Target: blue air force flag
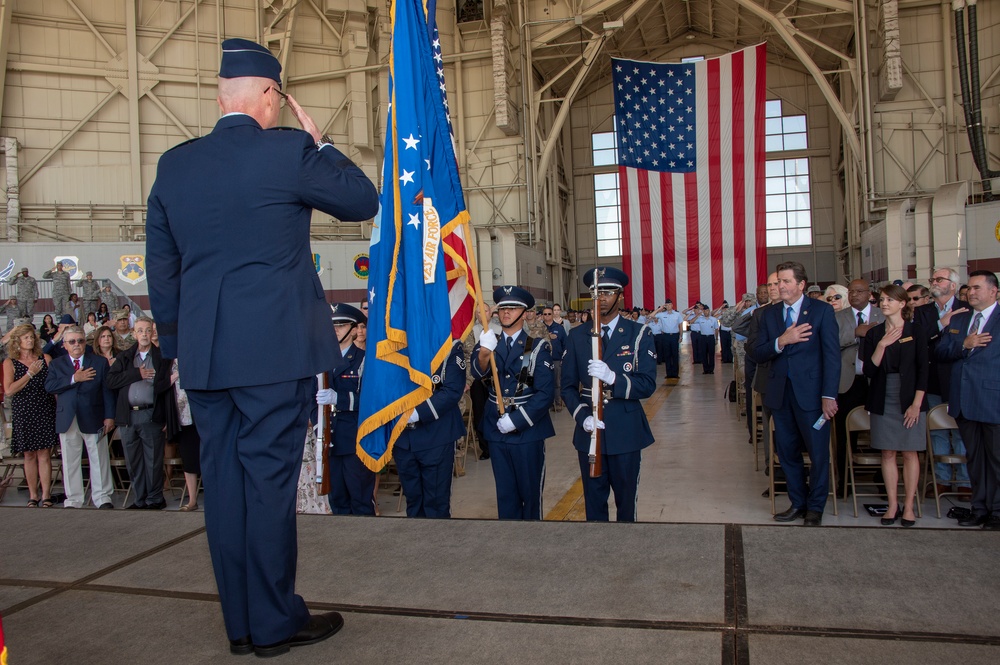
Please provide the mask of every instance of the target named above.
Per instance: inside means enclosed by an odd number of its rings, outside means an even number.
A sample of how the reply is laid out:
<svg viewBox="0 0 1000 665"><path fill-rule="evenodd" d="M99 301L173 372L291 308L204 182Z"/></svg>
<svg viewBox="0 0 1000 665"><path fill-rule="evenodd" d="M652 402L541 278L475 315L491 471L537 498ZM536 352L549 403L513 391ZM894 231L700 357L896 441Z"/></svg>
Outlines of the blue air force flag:
<svg viewBox="0 0 1000 665"><path fill-rule="evenodd" d="M394 0L392 11L392 40L389 63L389 110L382 181L381 210L375 221L370 248L368 350L360 406L357 455L368 468L378 472L390 459L392 447L405 425L411 409L431 396L433 370L446 359L452 344L452 328L444 240L467 219L443 97L443 71L438 73L423 4L418 0Z"/></svg>

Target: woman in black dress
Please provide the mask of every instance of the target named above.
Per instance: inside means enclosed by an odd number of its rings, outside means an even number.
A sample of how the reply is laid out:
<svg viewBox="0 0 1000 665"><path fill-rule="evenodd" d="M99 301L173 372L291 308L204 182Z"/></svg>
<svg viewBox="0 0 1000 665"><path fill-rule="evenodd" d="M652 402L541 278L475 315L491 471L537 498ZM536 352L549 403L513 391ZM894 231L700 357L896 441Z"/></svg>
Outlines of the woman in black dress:
<svg viewBox="0 0 1000 665"><path fill-rule="evenodd" d="M41 339L31 324L23 324L13 328L7 348L8 358L3 362L4 392L11 399L12 415L12 453L24 453L24 472L30 495L28 507L37 507L40 500L42 507L51 507L51 449L60 443L55 428L56 399L44 389L50 357L42 353Z"/></svg>
<svg viewBox="0 0 1000 665"><path fill-rule="evenodd" d="M177 446L181 457L189 501L186 505L180 507L181 512L195 511L198 507L198 478L200 474L200 438L192 418L187 396L180 383L177 360L167 358L162 360L157 370L153 385L156 396L154 411L154 421L165 422L166 442Z"/></svg>
<svg viewBox="0 0 1000 665"><path fill-rule="evenodd" d="M107 324L110 319L110 312L106 303L101 302L98 309L97 316L98 322L103 325Z"/></svg>
<svg viewBox="0 0 1000 665"><path fill-rule="evenodd" d="M863 372L871 380L866 407L870 414L872 447L882 451L882 469L889 507L880 524L887 526L899 519L905 528L915 525L914 504L920 471L918 452L926 449L926 406L924 398L927 386L929 369L928 346L922 329L911 321L912 311L907 309L908 294L900 285L889 285L881 289L879 304L886 321L868 330L863 346ZM898 480L897 451L903 455L904 506L900 512L897 492Z"/></svg>

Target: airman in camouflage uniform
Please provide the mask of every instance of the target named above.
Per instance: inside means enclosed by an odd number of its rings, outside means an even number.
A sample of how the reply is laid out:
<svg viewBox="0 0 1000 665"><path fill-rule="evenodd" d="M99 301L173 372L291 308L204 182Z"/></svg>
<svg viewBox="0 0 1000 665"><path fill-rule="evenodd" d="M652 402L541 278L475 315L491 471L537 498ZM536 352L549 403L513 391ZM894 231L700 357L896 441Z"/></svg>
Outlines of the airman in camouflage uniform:
<svg viewBox="0 0 1000 665"><path fill-rule="evenodd" d="M81 295L80 298L80 321L86 321L89 314L97 312L100 298L101 288L100 284L93 280L92 271L86 271L85 279L80 282Z"/></svg>
<svg viewBox="0 0 1000 665"><path fill-rule="evenodd" d="M28 275L28 268L23 268L20 273L11 278L9 283L16 288L18 306L18 310L21 317L33 318L35 302L39 295L37 281Z"/></svg>
<svg viewBox="0 0 1000 665"><path fill-rule="evenodd" d="M106 305L109 313L113 314L118 307L118 296L112 292L110 284L107 284L99 293L100 301Z"/></svg>
<svg viewBox="0 0 1000 665"><path fill-rule="evenodd" d="M4 333L8 332L14 328L16 319L20 317L17 298L12 297L0 306L0 314L6 313L7 317L7 323L4 329Z"/></svg>
<svg viewBox="0 0 1000 665"><path fill-rule="evenodd" d="M69 311L69 297L72 290L71 286L69 273L64 271L62 262L57 262L54 269L49 270L43 273L43 278L48 279L52 279L53 284L52 291L52 295L54 307L54 313L57 318L62 315L68 313L72 315L72 311Z"/></svg>

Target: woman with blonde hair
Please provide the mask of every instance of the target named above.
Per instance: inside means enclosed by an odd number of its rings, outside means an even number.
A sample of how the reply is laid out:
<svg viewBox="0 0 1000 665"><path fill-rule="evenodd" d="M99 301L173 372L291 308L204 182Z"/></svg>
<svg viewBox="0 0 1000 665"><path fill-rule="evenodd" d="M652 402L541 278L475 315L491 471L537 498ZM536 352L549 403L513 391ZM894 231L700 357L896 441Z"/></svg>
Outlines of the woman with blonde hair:
<svg viewBox="0 0 1000 665"><path fill-rule="evenodd" d="M43 353L41 339L31 324L22 324L12 329L7 347L8 358L3 362L4 392L11 399L12 415L12 453L24 453L24 472L30 495L28 507L38 507L40 501L43 508L54 506L51 496L51 448L59 444L59 438L55 430L56 401L54 396L48 393L44 386L51 358Z"/></svg>
<svg viewBox="0 0 1000 665"><path fill-rule="evenodd" d="M824 299L834 308L835 312L843 309L849 305L848 296L848 288L839 284L833 284L826 288L824 295Z"/></svg>

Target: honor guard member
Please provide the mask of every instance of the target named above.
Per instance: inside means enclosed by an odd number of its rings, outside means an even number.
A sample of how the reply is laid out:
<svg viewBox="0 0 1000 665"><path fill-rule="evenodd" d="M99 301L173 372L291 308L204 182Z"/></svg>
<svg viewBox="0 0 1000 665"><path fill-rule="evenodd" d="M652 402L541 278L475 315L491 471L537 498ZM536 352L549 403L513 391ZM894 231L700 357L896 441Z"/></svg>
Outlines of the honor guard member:
<svg viewBox="0 0 1000 665"><path fill-rule="evenodd" d="M334 331L340 346L343 362L338 365L336 370L328 372L327 388L317 390L316 398L318 406L331 406L329 448L327 459L330 477L330 490L328 498L333 514L344 515L375 515L375 497L376 475L363 464L356 454L359 396L366 352L353 344L358 323L367 324L367 318L359 309L344 303L331 304Z"/></svg>
<svg viewBox="0 0 1000 665"><path fill-rule="evenodd" d="M526 290L516 286L501 286L493 292L502 328L500 338L490 330L483 331L471 357L473 378L484 380L490 396L485 406L482 428L489 447L497 494L498 514L499 519L541 520L544 477L544 439L555 435L549 413L554 397L554 379L552 357L547 339L533 337L523 329L525 312L534 306L534 297ZM492 378L491 354L495 359L501 393L497 396ZM505 413L500 416L498 400L502 400Z"/></svg>
<svg viewBox="0 0 1000 665"><path fill-rule="evenodd" d="M69 309L69 297L71 292L70 277L69 273L65 272L62 262L56 262L54 269L43 272L43 278L52 280L52 293L54 312L57 316L68 313L72 313Z"/></svg>
<svg viewBox="0 0 1000 665"><path fill-rule="evenodd" d="M39 295L38 287L35 278L29 276L29 271L26 266L20 272L10 279L10 284L16 287L16 295L18 304L18 308L20 317L33 318L35 303Z"/></svg>
<svg viewBox="0 0 1000 665"><path fill-rule="evenodd" d="M613 489L619 522L635 521L641 457L641 450L652 444L654 439L640 402L656 390L656 362L655 343L650 328L619 315L623 287L628 284L628 276L618 268L596 268L599 278L595 290L593 269L586 272L583 279L585 285L596 292L601 311L602 359L592 359L593 325L582 325L573 329L568 337L563 367L563 398L576 423L573 443L578 452L584 491L587 521L609 521L608 497ZM595 426L602 430L602 476L591 479L589 468L589 452L591 433ZM591 376L603 381L603 421L596 421L592 411Z"/></svg>
<svg viewBox="0 0 1000 665"><path fill-rule="evenodd" d="M449 518L452 477L455 460L455 442L467 432L459 405L466 387L467 366L462 341L455 341L448 356L432 376L433 392L431 397L416 406L410 415L406 426L393 448L393 458L396 463L402 490L406 500L407 517Z"/></svg>

